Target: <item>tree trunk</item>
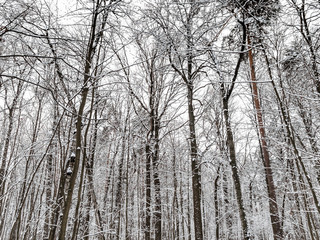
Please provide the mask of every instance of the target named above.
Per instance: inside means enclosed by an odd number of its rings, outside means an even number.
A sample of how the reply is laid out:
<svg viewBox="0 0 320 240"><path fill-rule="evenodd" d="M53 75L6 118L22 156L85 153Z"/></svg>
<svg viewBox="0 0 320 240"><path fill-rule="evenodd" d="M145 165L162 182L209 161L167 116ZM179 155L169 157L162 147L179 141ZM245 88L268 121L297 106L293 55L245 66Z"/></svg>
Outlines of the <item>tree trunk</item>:
<svg viewBox="0 0 320 240"><path fill-rule="evenodd" d="M220 230L219 217L219 209L218 192L218 184L220 175L219 170L220 172L220 166L219 166L217 171L217 175L214 181L214 197L215 215L215 234L216 240L219 240L220 235L219 230Z"/></svg>
<svg viewBox="0 0 320 240"><path fill-rule="evenodd" d="M118 223L115 225L116 233L116 239L120 239L121 219L121 209L123 193L123 173L125 158L126 145L127 125L129 114L128 112L127 115L124 125L124 129L122 132L122 140L121 153L119 166L116 193L115 209L114 212L116 219L115 223Z"/></svg>
<svg viewBox="0 0 320 240"><path fill-rule="evenodd" d="M239 209L239 213L243 232L245 240L249 240L250 238L248 231L248 225L246 215L244 209L243 199L242 195L240 178L239 176L236 157L235 147L232 130L231 127L229 117L228 101L224 96L223 101L223 111L225 119L226 130L227 134L227 144L229 152L231 171L232 169L232 178L233 178L237 201Z"/></svg>
<svg viewBox="0 0 320 240"><path fill-rule="evenodd" d="M283 230L281 227L281 223L278 210L278 206L276 196L276 192L274 183L272 170L266 138L265 130L263 121L262 114L258 92L257 83L254 64L252 49L250 36L248 33L247 37L247 41L249 48L248 52L250 69L251 77L251 82L253 98L253 101L256 113L260 138L260 142L261 146L267 183L268 194L269 198L269 205L271 221L273 231L274 239L283 239Z"/></svg>
<svg viewBox="0 0 320 240"><path fill-rule="evenodd" d="M146 203L145 210L145 240L150 240L151 238L151 153L149 144L147 142L146 149L146 173L145 184L146 192L145 199Z"/></svg>
<svg viewBox="0 0 320 240"><path fill-rule="evenodd" d="M46 168L45 192L46 196L46 208L45 219L43 236L44 240L49 239L50 230L52 222L52 217L51 211L53 211L52 206L53 208L53 177L54 179L53 170L53 162L57 145L57 143L55 139L53 139L52 143L50 146L48 151L49 153L47 157ZM55 103L53 107L53 116L52 133L54 133L56 128L58 128L58 113L57 104ZM57 95L56 88L55 91L55 98Z"/></svg>
<svg viewBox="0 0 320 240"><path fill-rule="evenodd" d="M177 214L177 210L179 209L178 196L178 181L176 171L176 155L174 147L173 149L173 172L174 190L173 197L173 201L172 205L173 209L172 213L173 225L173 230L174 234L173 235L173 239L180 239L180 223L179 214Z"/></svg>
<svg viewBox="0 0 320 240"><path fill-rule="evenodd" d="M195 240L202 240L203 238L202 222L201 203L201 180L200 165L198 155L197 143L196 139L195 128L195 120L193 102L193 86L190 84L188 87L188 107L189 123L190 141L191 161L192 183L193 200L194 220L195 236Z"/></svg>
<svg viewBox="0 0 320 240"><path fill-rule="evenodd" d="M76 119L76 126L75 152L75 159L71 171L71 177L67 189L67 195L65 203L63 208L61 226L59 236L59 240L64 240L66 237L67 227L69 212L71 208L73 192L75 186L79 168L82 142L82 134L81 134L83 114L87 99L88 92L89 90L88 86L88 82L90 78L90 72L91 66L95 52L96 48L95 42L97 41L97 35L96 35L98 20L98 15L100 14L99 7L101 2L98 0L95 7L92 18L92 23L90 31L90 35L85 62L84 74L83 85L81 93L81 100L77 114ZM102 36L98 35L100 37Z"/></svg>

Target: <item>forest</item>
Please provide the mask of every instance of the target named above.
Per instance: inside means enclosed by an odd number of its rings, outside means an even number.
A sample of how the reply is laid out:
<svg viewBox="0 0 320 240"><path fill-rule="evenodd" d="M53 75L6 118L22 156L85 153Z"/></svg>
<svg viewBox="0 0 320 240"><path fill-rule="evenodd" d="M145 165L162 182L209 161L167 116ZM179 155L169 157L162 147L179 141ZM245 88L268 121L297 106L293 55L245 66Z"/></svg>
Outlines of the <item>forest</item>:
<svg viewBox="0 0 320 240"><path fill-rule="evenodd" d="M114 240L272 240L320 240L320 0L48 0L0 0L0 239L7 240Z"/></svg>

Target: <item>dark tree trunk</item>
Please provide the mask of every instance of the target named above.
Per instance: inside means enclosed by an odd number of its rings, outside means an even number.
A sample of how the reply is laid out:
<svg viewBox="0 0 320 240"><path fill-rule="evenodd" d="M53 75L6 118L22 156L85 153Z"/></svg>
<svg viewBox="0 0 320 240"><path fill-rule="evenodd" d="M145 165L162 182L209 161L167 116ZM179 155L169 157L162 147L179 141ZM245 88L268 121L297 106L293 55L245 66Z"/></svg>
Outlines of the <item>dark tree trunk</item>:
<svg viewBox="0 0 320 240"><path fill-rule="evenodd" d="M192 185L193 199L194 217L195 239L198 240L203 240L202 224L201 203L201 174L199 161L198 154L197 144L195 130L195 119L193 103L193 87L191 83L188 87L188 107L189 121L190 143L191 166L192 178Z"/></svg>
<svg viewBox="0 0 320 240"><path fill-rule="evenodd" d="M248 225L246 216L244 208L242 193L241 188L241 184L239 175L238 170L236 156L234 140L229 118L229 112L228 101L225 97L223 100L223 111L225 119L225 123L227 135L227 144L229 152L231 171L232 169L232 176L235 188L236 193L236 197L239 209L239 213L243 232L244 236L244 239L249 240L250 238L248 231Z"/></svg>
<svg viewBox="0 0 320 240"><path fill-rule="evenodd" d="M218 192L218 185L220 176L219 172L220 170L220 166L219 166L217 171L217 175L214 181L214 197L215 215L215 222L216 226L215 233L216 240L219 240L220 234L219 229L220 231L219 216L219 209Z"/></svg>

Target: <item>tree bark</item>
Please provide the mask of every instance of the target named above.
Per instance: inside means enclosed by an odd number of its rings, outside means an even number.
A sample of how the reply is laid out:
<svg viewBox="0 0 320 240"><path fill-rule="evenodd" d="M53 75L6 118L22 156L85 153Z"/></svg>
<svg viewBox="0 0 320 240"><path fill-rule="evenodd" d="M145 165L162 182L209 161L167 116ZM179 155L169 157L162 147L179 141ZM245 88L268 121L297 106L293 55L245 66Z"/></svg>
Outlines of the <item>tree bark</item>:
<svg viewBox="0 0 320 240"><path fill-rule="evenodd" d="M83 80L83 85L81 93L81 99L79 107L76 118L77 119L76 124L75 155L75 160L73 166L71 177L68 186L67 191L67 195L65 203L63 208L61 226L59 236L59 240L64 240L66 237L67 225L69 213L71 207L73 192L75 186L79 168L82 142L82 133L81 135L83 112L84 114L84 108L86 104L88 92L89 90L88 83L90 79L90 73L91 67L98 43L100 39L103 35L102 31L97 34L98 16L103 13L102 28L104 27L109 10L107 6L102 6L103 1L97 0L93 12L92 21L89 40L87 47L87 51L85 60L85 64ZM100 7L104 7L104 11L101 11ZM111 0L109 4L113 4Z"/></svg>
<svg viewBox="0 0 320 240"><path fill-rule="evenodd" d="M193 103L193 86L188 85L188 104L189 126L190 142L191 166L192 178L192 182L193 204L194 216L195 240L202 240L203 238L202 222L201 205L201 177L199 160L198 155L198 150L195 131L195 119Z"/></svg>
<svg viewBox="0 0 320 240"><path fill-rule="evenodd" d="M216 240L219 240L220 234L219 214L219 209L218 192L218 184L220 176L219 172L220 170L220 166L219 166L217 171L217 175L214 181L214 197L215 215L215 234Z"/></svg>
<svg viewBox="0 0 320 240"><path fill-rule="evenodd" d="M247 38L247 43L249 47L248 52L249 62L251 77L251 81L253 100L254 107L256 112L257 122L260 137L260 141L264 163L267 185L269 200L269 205L271 221L273 231L274 239L283 239L283 230L281 227L281 223L279 215L277 199L276 198L276 191L274 183L272 170L266 138L265 130L262 116L262 112L259 99L258 92L257 83L254 64L250 35L248 33Z"/></svg>
<svg viewBox="0 0 320 240"><path fill-rule="evenodd" d="M150 240L151 238L151 153L149 144L147 144L145 148L146 154L146 167L145 169L146 173L145 184L146 192L145 199L146 203L145 210L145 240Z"/></svg>
<svg viewBox="0 0 320 240"><path fill-rule="evenodd" d="M235 146L234 142L233 135L229 118L229 114L228 101L225 97L223 100L223 111L225 119L225 123L227 135L227 144L229 152L231 171L232 169L232 176L236 193L236 197L239 209L239 213L243 232L245 240L249 240L250 238L248 231L248 225L246 216L244 208L242 193L241 188L241 184L239 175L238 170L236 157Z"/></svg>

